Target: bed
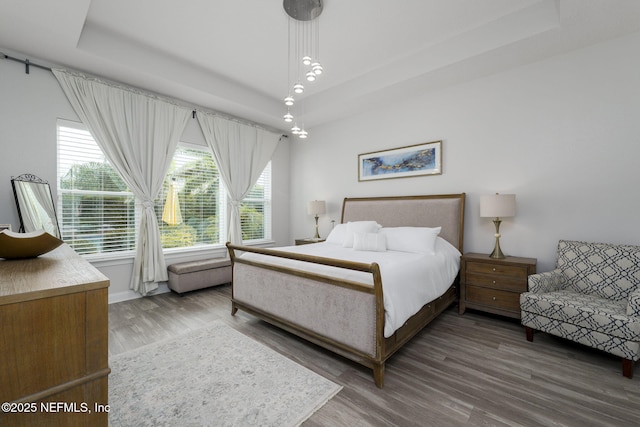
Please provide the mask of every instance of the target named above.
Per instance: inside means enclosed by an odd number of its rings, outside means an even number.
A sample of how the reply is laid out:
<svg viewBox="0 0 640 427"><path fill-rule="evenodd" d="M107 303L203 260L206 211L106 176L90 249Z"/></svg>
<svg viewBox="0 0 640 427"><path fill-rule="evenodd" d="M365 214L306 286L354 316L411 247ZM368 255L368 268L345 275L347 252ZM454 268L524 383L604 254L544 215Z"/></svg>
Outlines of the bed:
<svg viewBox="0 0 640 427"><path fill-rule="evenodd" d="M385 361L441 313L457 300L459 258L463 244L465 193L457 194L364 198L344 198L341 222L328 236L327 242L286 248L258 248L226 243L233 267L232 288L232 316L240 309L320 346L372 369L375 383L381 389L384 385ZM377 222L380 233L441 228L435 242L436 248L449 247L457 254L457 265L453 276L449 270L447 281L432 299L419 303L417 311L390 328L392 321L388 316L391 295L404 293L390 287L391 279L408 282L414 282L401 274L394 278L389 272L403 270L369 247L364 251L351 250L356 258L345 259L332 256L342 250L336 240L340 230L351 229L366 222ZM410 258L412 254L388 250L392 259L404 260ZM363 237L375 237L374 233L358 233L359 240L355 244L362 246ZM388 243L395 234L387 234ZM420 227L420 229L408 229L402 227ZM438 248L430 257L434 254L441 255Z"/></svg>

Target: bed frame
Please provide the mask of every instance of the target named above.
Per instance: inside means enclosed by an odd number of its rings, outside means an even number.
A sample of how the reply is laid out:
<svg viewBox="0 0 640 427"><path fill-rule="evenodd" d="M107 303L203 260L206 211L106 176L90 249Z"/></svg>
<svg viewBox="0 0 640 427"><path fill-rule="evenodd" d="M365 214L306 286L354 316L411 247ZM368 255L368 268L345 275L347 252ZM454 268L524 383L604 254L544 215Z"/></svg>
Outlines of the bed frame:
<svg viewBox="0 0 640 427"><path fill-rule="evenodd" d="M441 297L425 305L390 337L384 338L384 313L382 281L378 265L310 256L275 250L227 244L233 268L232 316L240 309L307 340L372 369L376 386L383 388L385 361L456 300L459 276ZM409 226L442 227L441 236L463 253L463 243L465 193L460 194L364 198L344 198L341 222L365 220L374 220L385 227ZM277 266L241 258L236 251L254 253L366 272L372 275L373 285L339 279L310 272L304 269Z"/></svg>

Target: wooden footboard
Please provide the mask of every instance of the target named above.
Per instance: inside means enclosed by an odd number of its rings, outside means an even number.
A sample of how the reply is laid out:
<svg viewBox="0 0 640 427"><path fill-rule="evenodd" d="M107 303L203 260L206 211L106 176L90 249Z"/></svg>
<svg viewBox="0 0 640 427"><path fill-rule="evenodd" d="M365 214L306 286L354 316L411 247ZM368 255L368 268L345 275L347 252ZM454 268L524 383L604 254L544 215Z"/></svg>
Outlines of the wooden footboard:
<svg viewBox="0 0 640 427"><path fill-rule="evenodd" d="M384 311L381 276L378 265L311 256L274 250L239 246L227 244L233 267L232 312L240 308L286 330L335 352L372 368L382 360L384 352L383 345ZM364 283L340 279L303 270L274 265L264 262L249 260L236 256L236 251L249 252L275 257L284 258L363 272L371 275L371 283Z"/></svg>
<svg viewBox="0 0 640 427"><path fill-rule="evenodd" d="M330 259L272 250L233 245L227 244L233 267L232 314L240 309L318 345L372 369L376 385L381 388L384 384L384 369L385 361L456 299L455 285L451 287L442 297L426 305L389 338L384 338L384 321L385 317L381 277L378 265ZM348 281L300 270L244 259L236 256L236 251L250 252L366 272L372 275L372 284Z"/></svg>

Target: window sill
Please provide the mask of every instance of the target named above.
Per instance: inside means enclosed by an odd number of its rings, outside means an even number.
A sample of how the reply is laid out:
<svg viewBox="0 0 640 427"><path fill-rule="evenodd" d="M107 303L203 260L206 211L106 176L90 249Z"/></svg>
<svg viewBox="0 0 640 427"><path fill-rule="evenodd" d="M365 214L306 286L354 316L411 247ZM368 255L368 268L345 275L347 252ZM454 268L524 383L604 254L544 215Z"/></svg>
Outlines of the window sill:
<svg viewBox="0 0 640 427"><path fill-rule="evenodd" d="M204 245L202 246L183 248L173 248L164 250L165 261L167 265L179 259L188 258L204 258L207 256L214 258L227 256L226 245ZM132 264L135 257L135 251L122 252L106 254L98 254L82 255L82 257L96 267L107 267L121 265ZM243 243L247 246L266 247L272 246L275 242L270 239L264 239Z"/></svg>

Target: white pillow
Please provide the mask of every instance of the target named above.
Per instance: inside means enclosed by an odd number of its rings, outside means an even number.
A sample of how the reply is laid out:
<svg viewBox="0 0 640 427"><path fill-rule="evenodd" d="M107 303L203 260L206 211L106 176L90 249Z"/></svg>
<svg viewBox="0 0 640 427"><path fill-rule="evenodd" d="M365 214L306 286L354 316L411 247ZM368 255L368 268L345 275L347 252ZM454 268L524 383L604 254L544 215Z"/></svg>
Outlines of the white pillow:
<svg viewBox="0 0 640 427"><path fill-rule="evenodd" d="M331 243L342 245L346 237L347 233L347 224L339 224L334 227L326 238L326 242Z"/></svg>
<svg viewBox="0 0 640 427"><path fill-rule="evenodd" d="M386 245L386 239L385 235L378 233L354 233L354 240L353 249L357 251L368 251L383 252L387 250Z"/></svg>
<svg viewBox="0 0 640 427"><path fill-rule="evenodd" d="M376 233L380 230L381 226L375 221L356 221L352 222L347 222L347 232L345 238L343 242L343 247L353 247L355 233Z"/></svg>
<svg viewBox="0 0 640 427"><path fill-rule="evenodd" d="M386 235L387 247L388 250L408 252L435 254L435 242L442 227L431 228L427 227L390 227L381 229L380 233Z"/></svg>

